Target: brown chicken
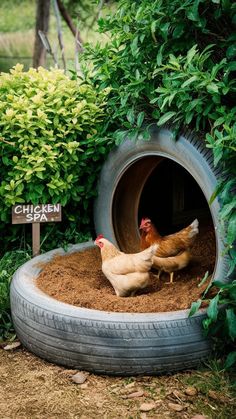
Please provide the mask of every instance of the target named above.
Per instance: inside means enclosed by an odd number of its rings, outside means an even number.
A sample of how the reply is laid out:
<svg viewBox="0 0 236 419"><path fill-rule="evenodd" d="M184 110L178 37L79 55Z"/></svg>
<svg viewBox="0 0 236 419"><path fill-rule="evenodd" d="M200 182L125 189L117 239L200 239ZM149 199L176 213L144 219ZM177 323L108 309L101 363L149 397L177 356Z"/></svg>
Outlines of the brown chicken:
<svg viewBox="0 0 236 419"><path fill-rule="evenodd" d="M163 258L177 255L182 252L189 249L193 244L199 231L198 228L199 223L197 219L196 219L188 226L184 228L176 233L165 236L161 236L149 218L143 218L139 227L141 231L140 245L141 251L149 247L155 243L159 245L157 249L156 255Z"/></svg>
<svg viewBox="0 0 236 419"><path fill-rule="evenodd" d="M153 267L159 270L158 277L159 278L162 271L168 272L170 275L170 283L173 283L174 272L182 269L187 266L190 261L191 257L190 249L194 242L199 231L198 229L199 221L196 219L188 226L176 233L165 236L161 236L149 218L143 218L139 227L141 231L140 245L141 251L155 243L159 245L155 255L153 258Z"/></svg>
<svg viewBox="0 0 236 419"><path fill-rule="evenodd" d="M153 256L153 267L159 270L157 278L158 277L159 278L162 271L168 272L170 275L170 282L168 283L172 284L173 280L174 272L182 269L187 266L191 258L190 252L191 251L187 250L175 256L165 257L163 257Z"/></svg>
<svg viewBox="0 0 236 419"><path fill-rule="evenodd" d="M158 245L154 244L143 251L133 254L126 254L120 251L110 242L101 235L99 235L94 242L101 249L102 266L102 270L107 279L109 280L115 291L116 295L121 297L134 296L137 290L145 288L149 282L149 272L152 266L152 259L157 250Z"/></svg>

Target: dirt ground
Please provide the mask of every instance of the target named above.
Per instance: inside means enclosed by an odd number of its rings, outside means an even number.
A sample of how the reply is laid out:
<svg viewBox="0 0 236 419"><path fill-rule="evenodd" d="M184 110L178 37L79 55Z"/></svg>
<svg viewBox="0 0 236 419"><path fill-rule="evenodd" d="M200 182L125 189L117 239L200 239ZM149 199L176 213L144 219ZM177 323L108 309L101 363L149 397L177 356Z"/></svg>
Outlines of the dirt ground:
<svg viewBox="0 0 236 419"><path fill-rule="evenodd" d="M54 365L40 359L20 347L19 349L8 351L0 349L0 410L2 419L119 419L161 419L165 418L202 419L235 419L236 404L228 375L219 372L215 369L205 368L201 371L192 371L171 375L152 377L131 377L127 378L119 377L99 376L88 374L83 384L77 384L72 381L72 376L78 372Z"/></svg>
<svg viewBox="0 0 236 419"><path fill-rule="evenodd" d="M39 276L37 282L39 288L51 296L61 301L78 306L100 310L122 312L162 312L186 309L190 308L192 302L197 300L201 295L205 288L207 283L200 287L198 286L207 270L210 276L214 269L215 257L215 235L212 229L206 228L201 230L199 235L191 251L192 259L189 265L184 269L175 273L174 278L174 284L168 284L169 280L169 274L163 272L158 280L153 271L150 275L150 283L146 289L140 291L133 297L122 298L116 296L113 288L101 271L101 262L100 249L97 248L86 250L80 253L75 253L68 255L55 257L51 262L44 266L42 271Z"/></svg>

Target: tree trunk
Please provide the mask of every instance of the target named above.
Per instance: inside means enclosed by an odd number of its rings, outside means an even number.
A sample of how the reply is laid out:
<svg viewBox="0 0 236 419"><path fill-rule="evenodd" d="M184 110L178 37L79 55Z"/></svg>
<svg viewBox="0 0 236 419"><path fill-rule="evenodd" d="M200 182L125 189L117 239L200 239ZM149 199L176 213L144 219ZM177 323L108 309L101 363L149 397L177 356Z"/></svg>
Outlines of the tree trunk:
<svg viewBox="0 0 236 419"><path fill-rule="evenodd" d="M79 32L76 28L71 17L65 7L61 0L57 0L58 6L59 9L61 14L68 26L72 33L76 38L78 42L78 49L81 50L82 50L82 46L83 42Z"/></svg>
<svg viewBox="0 0 236 419"><path fill-rule="evenodd" d="M33 54L33 67L37 68L40 66L45 66L46 58L46 51L38 34L39 29L40 30L46 34L47 34L49 26L50 6L50 0L37 0L36 22L35 31L34 56Z"/></svg>

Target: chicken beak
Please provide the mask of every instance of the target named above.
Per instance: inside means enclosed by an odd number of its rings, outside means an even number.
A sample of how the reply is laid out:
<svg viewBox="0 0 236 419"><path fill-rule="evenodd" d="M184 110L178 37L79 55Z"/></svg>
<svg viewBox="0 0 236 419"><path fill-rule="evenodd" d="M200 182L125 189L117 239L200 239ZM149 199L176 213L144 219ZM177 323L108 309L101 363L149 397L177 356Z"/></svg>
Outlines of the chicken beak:
<svg viewBox="0 0 236 419"><path fill-rule="evenodd" d="M143 229L143 228L145 225L145 219L142 219L140 224L139 229Z"/></svg>

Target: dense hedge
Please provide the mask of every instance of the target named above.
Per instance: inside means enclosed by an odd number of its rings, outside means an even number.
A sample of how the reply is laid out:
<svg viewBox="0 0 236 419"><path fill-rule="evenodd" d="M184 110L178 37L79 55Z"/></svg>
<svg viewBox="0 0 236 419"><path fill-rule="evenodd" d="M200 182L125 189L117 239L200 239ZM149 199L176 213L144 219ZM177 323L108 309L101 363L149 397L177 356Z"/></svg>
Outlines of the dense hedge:
<svg viewBox="0 0 236 419"><path fill-rule="evenodd" d="M61 203L63 207L63 224L57 227L62 229L64 237L73 241L81 225L88 225L91 219L91 212L90 203L96 192L95 188L99 166L97 162L106 150L101 146L97 146L94 140L94 136L97 132L97 126L104 116L104 106L107 93L104 89L99 93L94 90L92 86L69 78L60 70L47 70L40 67L38 71L34 69L24 72L21 65L17 65L9 74L3 72L0 76L0 127L1 131L0 142L0 152L1 156L0 165L1 176L0 187L0 249L4 250L5 244L16 238L18 247L20 240L18 227L10 228L12 205L19 203ZM51 235L51 246L56 246ZM69 234L65 227L69 228Z"/></svg>
<svg viewBox="0 0 236 419"><path fill-rule="evenodd" d="M197 133L213 152L215 165L221 169L222 179L212 199L218 194L222 202L221 219L227 230L227 241L225 250L231 257L229 274L234 272L235 279L236 251L234 244L236 240L236 105L236 2L229 0L153 0L138 0L134 2L119 0L116 14L100 21L100 30L108 34L111 40L104 46L98 45L94 48L87 48L85 73L89 75L87 62L90 58L93 68L93 83L100 92L107 87L111 89L107 105L107 116L104 120L104 134L97 139L97 143L120 144L127 135L132 139L142 138L147 141L149 137L148 126L156 120L158 127L169 122L175 129L175 136L174 140L178 140L178 131L187 129ZM230 367L236 360L235 342L236 334L236 279L227 285L220 282L226 278L216 278L215 286L220 290L211 301L208 310L208 317L204 323L205 328L216 333L223 331L223 344L229 343L232 350L228 356L226 365ZM218 311L219 306L227 302L227 310ZM193 307L192 312L199 308L201 299Z"/></svg>
<svg viewBox="0 0 236 419"><path fill-rule="evenodd" d="M104 46L98 45L94 48L87 48L85 73L88 74L87 60L90 59L93 66L93 81L97 89L101 91L107 87L111 88L107 105L107 117L104 121L104 135L96 140L100 143L120 143L126 135L134 139L140 138L149 139L148 124L156 120L158 127L169 122L176 128L176 136L180 129L188 128L198 133L213 151L215 164L222 166L222 178L227 179L219 187L218 192L223 200L222 221L227 220L228 229L227 244L232 257L231 271L236 263L236 254L232 246L236 236L236 198L231 190L236 184L236 107L235 103L236 83L236 3L229 0L191 0L185 1L177 0L169 1L161 0L150 2L146 0L139 0L131 3L127 0L119 0L117 14L100 20L100 31L109 33L110 41Z"/></svg>

